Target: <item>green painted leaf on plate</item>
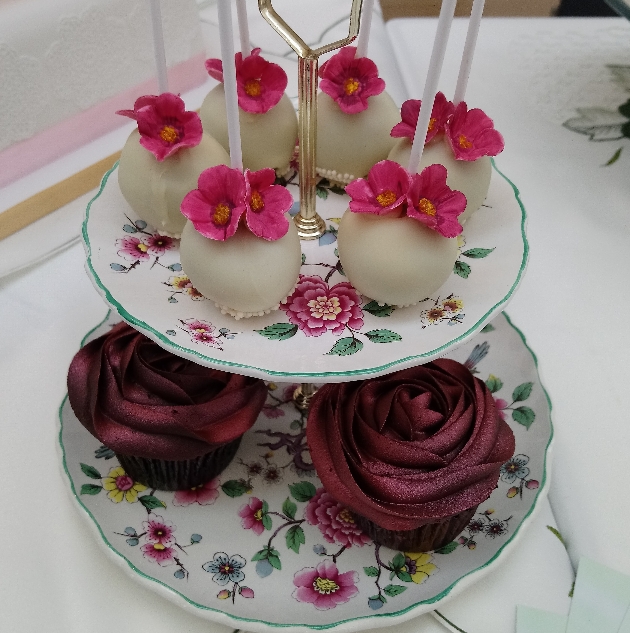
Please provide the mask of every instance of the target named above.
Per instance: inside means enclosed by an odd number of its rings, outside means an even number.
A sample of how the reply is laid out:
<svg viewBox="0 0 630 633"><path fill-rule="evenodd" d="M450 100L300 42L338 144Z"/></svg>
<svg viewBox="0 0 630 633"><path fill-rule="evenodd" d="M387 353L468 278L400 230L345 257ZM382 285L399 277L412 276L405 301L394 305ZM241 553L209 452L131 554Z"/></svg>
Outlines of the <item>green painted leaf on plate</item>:
<svg viewBox="0 0 630 633"><path fill-rule="evenodd" d="M138 499L146 509L150 510L158 508L165 508L166 504L162 501L152 495L142 495L144 496L138 497Z"/></svg>
<svg viewBox="0 0 630 633"><path fill-rule="evenodd" d="M620 157L621 153L622 153L623 147L619 147L613 155L603 166L609 166L617 162Z"/></svg>
<svg viewBox="0 0 630 633"><path fill-rule="evenodd" d="M276 323L259 330L253 330L256 332L270 340L285 340L294 336L298 330L298 326L287 323Z"/></svg>
<svg viewBox="0 0 630 633"><path fill-rule="evenodd" d="M295 514L297 510L297 507L295 503L294 504L288 496L284 502L282 506L282 512L291 519L295 519Z"/></svg>
<svg viewBox="0 0 630 633"><path fill-rule="evenodd" d="M453 272L466 280L468 278L471 272L471 268L467 263L457 260L454 266Z"/></svg>
<svg viewBox="0 0 630 633"><path fill-rule="evenodd" d="M390 584L390 585L386 586L383 590L386 595L390 597L394 597L404 592L407 588L403 586Z"/></svg>
<svg viewBox="0 0 630 633"><path fill-rule="evenodd" d="M303 529L298 525L294 525L287 531L286 536L286 543L288 548L292 550L296 553L299 553L300 545L305 544L305 537Z"/></svg>
<svg viewBox="0 0 630 633"><path fill-rule="evenodd" d="M345 337L338 340L327 354L328 355L338 355L343 356L355 354L363 348L363 343L358 339L351 337Z"/></svg>
<svg viewBox="0 0 630 633"><path fill-rule="evenodd" d="M282 567L280 559L278 555L273 553L270 553L268 557L269 563L276 569L280 571Z"/></svg>
<svg viewBox="0 0 630 633"><path fill-rule="evenodd" d="M512 394L513 401L517 402L527 400L531 394L533 386L533 382L528 382L520 385L515 388Z"/></svg>
<svg viewBox="0 0 630 633"><path fill-rule="evenodd" d="M88 495L95 495L99 493L103 488L100 486L93 484L82 484L80 494L83 495L87 494Z"/></svg>
<svg viewBox="0 0 630 633"><path fill-rule="evenodd" d="M485 383L488 388L492 393L496 393L498 391L503 387L503 383L501 379L492 374L491 373Z"/></svg>
<svg viewBox="0 0 630 633"><path fill-rule="evenodd" d="M316 490L315 486L310 482L305 481L301 481L294 484L290 484L289 487L290 492L294 499L299 502L304 502L308 501L315 496Z"/></svg>
<svg viewBox="0 0 630 633"><path fill-rule="evenodd" d="M515 422L524 426L529 429L535 419L535 413L531 408L524 406L519 407L512 412L512 416Z"/></svg>
<svg viewBox="0 0 630 633"><path fill-rule="evenodd" d="M454 541L448 543L442 547L436 550L435 549L435 553L444 555L449 554L456 550L458 547L458 543Z"/></svg>
<svg viewBox="0 0 630 633"><path fill-rule="evenodd" d="M372 301L362 307L363 311L367 312L377 317L385 317L390 316L395 309L395 307L387 304L383 305L379 305L377 301Z"/></svg>
<svg viewBox="0 0 630 633"><path fill-rule="evenodd" d="M267 530L271 530L272 528L272 520L268 513L263 513L261 520L263 527Z"/></svg>
<svg viewBox="0 0 630 633"><path fill-rule="evenodd" d="M402 337L398 334L390 330L386 329L379 329L377 330L373 330L365 333L369 340L374 343L389 343L402 340Z"/></svg>
<svg viewBox="0 0 630 633"><path fill-rule="evenodd" d="M377 577L379 572L378 568L374 566L367 566L369 567L364 567L363 569L365 573L368 577Z"/></svg>
<svg viewBox="0 0 630 633"><path fill-rule="evenodd" d="M101 479L102 477L98 470L91 466L80 462L81 471L87 476L93 479Z"/></svg>
<svg viewBox="0 0 630 633"><path fill-rule="evenodd" d="M474 248L463 252L462 253L463 256L474 259L479 259L487 257L491 253L496 249L494 248L489 249L483 248Z"/></svg>
<svg viewBox="0 0 630 633"><path fill-rule="evenodd" d="M493 331L496 329L492 324L488 324L479 332L482 333L488 333Z"/></svg>
<svg viewBox="0 0 630 633"><path fill-rule="evenodd" d="M220 486L221 488L226 495L233 498L241 496L246 493L249 489L248 485L245 481L241 480L229 480Z"/></svg>

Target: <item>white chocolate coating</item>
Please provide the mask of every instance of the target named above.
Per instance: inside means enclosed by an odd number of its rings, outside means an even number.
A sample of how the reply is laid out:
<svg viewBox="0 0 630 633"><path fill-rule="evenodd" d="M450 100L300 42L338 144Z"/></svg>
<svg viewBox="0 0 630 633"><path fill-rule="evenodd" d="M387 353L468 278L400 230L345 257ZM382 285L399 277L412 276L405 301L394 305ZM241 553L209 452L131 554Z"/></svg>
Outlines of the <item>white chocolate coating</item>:
<svg viewBox="0 0 630 633"><path fill-rule="evenodd" d="M380 216L364 213L354 213L347 209L341 221L338 234L338 247L341 264L350 283L362 294L381 303L399 306L413 305L428 297L442 286L452 272L458 253L457 239L444 237L414 219L405 217Z"/></svg>
<svg viewBox="0 0 630 633"><path fill-rule="evenodd" d="M266 168L274 168L280 173L286 173L296 145L298 134L298 121L296 111L285 93L278 104L265 113L248 113L239 108L239 115L243 161L244 167L254 171ZM199 111L204 131L212 135L229 152L228 128L223 84L219 84L208 93Z"/></svg>
<svg viewBox="0 0 630 633"><path fill-rule="evenodd" d="M229 164L229 156L217 141L204 133L201 142L195 147L183 148L160 163L151 152L140 145L140 134L136 129L130 135L122 151L118 173L119 184L123 196L137 215L164 235L179 236L187 219L180 212L181 201L189 191L196 189L199 175L207 168L221 164Z"/></svg>
<svg viewBox="0 0 630 633"><path fill-rule="evenodd" d="M214 301L222 310L238 318L260 315L278 307L279 303L291 293L298 279L301 263L301 247L295 224L290 220L288 233L278 240L268 241L255 236L242 223L234 236L223 242L206 238L196 231L191 222L187 222L182 233L180 252L182 268L193 284L205 297Z"/></svg>
<svg viewBox="0 0 630 633"><path fill-rule="evenodd" d="M399 111L394 102L386 92L368 98L369 107L364 111L353 114L344 113L329 95L319 92L317 106L317 156L316 161L318 174L329 179L346 184L357 178L366 176L374 164L386 158L397 141L389 135L392 127L400 121Z"/></svg>
<svg viewBox="0 0 630 633"><path fill-rule="evenodd" d="M441 164L447 168L447 184L452 189L460 191L466 196L467 205L463 214L458 217L461 224L465 221L483 204L489 189L492 169L490 157L485 156L473 161L456 160L449 145L444 136L440 135L434 139L425 147L420 164L421 169L433 164ZM401 137L387 157L407 169L411 150L411 140Z"/></svg>

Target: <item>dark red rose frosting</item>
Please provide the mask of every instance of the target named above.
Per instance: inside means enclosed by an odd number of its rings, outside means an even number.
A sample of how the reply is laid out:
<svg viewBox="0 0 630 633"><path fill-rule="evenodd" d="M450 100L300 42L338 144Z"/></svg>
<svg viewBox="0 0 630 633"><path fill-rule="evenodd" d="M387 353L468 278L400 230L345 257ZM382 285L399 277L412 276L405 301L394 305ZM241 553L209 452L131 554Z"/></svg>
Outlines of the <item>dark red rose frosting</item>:
<svg viewBox="0 0 630 633"><path fill-rule="evenodd" d="M307 438L316 470L326 490L339 501L358 514L389 530L411 530L474 507L489 497L497 483L501 465L513 455L515 444L512 430L497 414L493 397L486 385L461 364L451 360L441 359L431 363L371 380L325 385L313 396L307 424Z"/></svg>
<svg viewBox="0 0 630 633"><path fill-rule="evenodd" d="M107 334L85 345L74 357L68 372L68 389L71 406L81 423L106 446L123 455L166 460L187 460L206 454L217 446L235 440L253 425L265 401L267 390L262 380L246 377L204 367L166 351L128 325L120 323Z"/></svg>

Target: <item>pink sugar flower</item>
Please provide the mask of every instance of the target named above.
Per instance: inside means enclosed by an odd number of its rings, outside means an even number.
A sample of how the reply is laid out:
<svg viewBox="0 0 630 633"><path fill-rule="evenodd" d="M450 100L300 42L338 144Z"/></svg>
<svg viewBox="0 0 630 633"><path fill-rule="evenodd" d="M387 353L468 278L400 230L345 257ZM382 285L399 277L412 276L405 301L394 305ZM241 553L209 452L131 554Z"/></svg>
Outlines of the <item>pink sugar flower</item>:
<svg viewBox="0 0 630 633"><path fill-rule="evenodd" d="M359 593L356 584L358 580L358 575L356 571L350 571L340 574L336 564L326 559L315 568L305 568L297 572L294 576L293 583L296 587L292 595L298 601L312 604L317 610L328 610L348 601Z"/></svg>
<svg viewBox="0 0 630 633"><path fill-rule="evenodd" d="M246 192L245 199L246 208L245 217L246 223L251 232L258 237L271 241L279 239L285 235L289 229L289 222L285 214L291 207L293 203L293 198L290 192L284 187L280 185L274 185L275 177L275 169L267 168L254 172L246 170L244 175Z"/></svg>
<svg viewBox="0 0 630 633"><path fill-rule="evenodd" d="M178 506L188 506L196 503L203 506L213 504L219 498L219 478L213 480L186 490L179 490L175 492L173 500L173 505Z"/></svg>
<svg viewBox="0 0 630 633"><path fill-rule="evenodd" d="M146 540L150 543L158 543L166 547L172 546L175 542L175 538L173 534L176 529L172 522L164 520L161 516L151 513L150 513L147 520L142 523L143 529L146 533Z"/></svg>
<svg viewBox="0 0 630 633"><path fill-rule="evenodd" d="M255 113L265 113L275 106L280 100L287 86L288 81L286 73L279 65L267 61L260 54L260 48L254 48L249 56L243 58L241 51L235 54L235 59L238 99L239 107L246 112ZM220 59L209 59L204 63L210 76L223 83L223 74L222 63Z"/></svg>
<svg viewBox="0 0 630 633"><path fill-rule="evenodd" d="M397 163L387 160L383 160L376 164L370 169L367 179L360 178L351 182L345 189L351 199L349 204L350 210L356 213L372 213L378 215L384 215L396 209L405 202L410 183L410 177L407 171Z"/></svg>
<svg viewBox="0 0 630 633"><path fill-rule="evenodd" d="M427 167L419 174L414 174L407 195L407 216L414 218L447 238L455 237L461 233L463 229L457 218L466 208L466 198L464 194L451 188L446 184L447 170L443 165L434 164Z"/></svg>
<svg viewBox="0 0 630 633"><path fill-rule="evenodd" d="M166 236L162 236L158 234L154 234L147 238L148 253L155 256L160 256L164 255L166 251L174 248L175 242L173 238Z"/></svg>
<svg viewBox="0 0 630 633"><path fill-rule="evenodd" d="M121 110L116 113L132 118L137 121L140 134L140 144L153 153L158 161L162 161L183 148L196 146L201 142L203 131L199 115L193 111L186 111L184 102L179 96L171 93L164 93L158 96L152 95L143 96L136 100L133 110Z"/></svg>
<svg viewBox="0 0 630 633"><path fill-rule="evenodd" d="M305 511L305 517L310 524L318 527L327 542L337 544L347 548L355 545L360 547L370 542L370 538L362 532L356 524L352 513L327 493L324 488L320 488L308 504Z"/></svg>
<svg viewBox="0 0 630 633"><path fill-rule="evenodd" d="M232 169L224 165L220 165L204 170L198 178L198 188L186 194L181 204L181 211L183 215L190 219L194 227L199 233L208 238L220 241L224 241L235 234L238 227L239 219L246 209L245 194L246 189L244 175L237 169Z"/></svg>
<svg viewBox="0 0 630 633"><path fill-rule="evenodd" d="M116 239L116 246L119 250L117 252L120 256L129 261L146 260L150 259L149 246L145 241L135 237L128 237L124 238Z"/></svg>
<svg viewBox="0 0 630 633"><path fill-rule="evenodd" d="M331 288L318 276L301 276L293 293L280 305L280 309L285 311L291 323L298 326L307 336L319 336L328 331L339 335L347 326L356 330L363 326L363 315L360 296L348 282L344 282L337 284Z"/></svg>
<svg viewBox="0 0 630 633"><path fill-rule="evenodd" d="M479 109L468 110L465 102L460 102L454 111L453 115L446 127L446 136L457 160L473 161L483 156L495 156L504 150L504 141L502 136L494 127L492 119Z"/></svg>
<svg viewBox="0 0 630 633"><path fill-rule="evenodd" d="M443 132L446 124L453 113L454 109L452 102L448 101L442 92L437 92L435 99L425 141L425 144L431 141L438 133ZM402 121L392 128L390 135L397 138L405 137L412 141L414 138L421 105L421 100L406 100L401 107L401 115Z"/></svg>
<svg viewBox="0 0 630 633"><path fill-rule="evenodd" d="M320 84L321 90L335 100L343 112L350 114L361 112L368 108L368 98L383 92L385 88L385 81L378 76L378 68L373 61L365 57L355 58L356 47L346 46L322 65L319 70Z"/></svg>
<svg viewBox="0 0 630 633"><path fill-rule="evenodd" d="M175 551L173 547L166 546L158 542L149 542L141 547L141 549L145 557L151 561L156 563L161 566L167 566L175 563Z"/></svg>
<svg viewBox="0 0 630 633"><path fill-rule="evenodd" d="M261 535L265 528L263 522L265 511L265 502L253 496L246 505L242 506L238 513L238 514L242 519L241 524L244 529L250 529L257 535Z"/></svg>

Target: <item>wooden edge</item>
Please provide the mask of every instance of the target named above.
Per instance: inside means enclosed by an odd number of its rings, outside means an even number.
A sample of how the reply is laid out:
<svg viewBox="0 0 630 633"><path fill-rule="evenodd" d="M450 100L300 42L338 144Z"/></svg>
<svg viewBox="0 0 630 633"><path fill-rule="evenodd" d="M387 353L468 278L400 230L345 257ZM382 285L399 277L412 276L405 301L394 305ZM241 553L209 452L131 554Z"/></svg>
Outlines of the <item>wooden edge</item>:
<svg viewBox="0 0 630 633"><path fill-rule="evenodd" d="M4 239L81 196L98 187L104 175L120 157L121 152L118 151L71 176L0 213L0 240Z"/></svg>

